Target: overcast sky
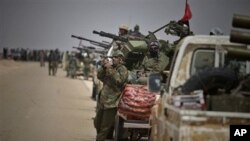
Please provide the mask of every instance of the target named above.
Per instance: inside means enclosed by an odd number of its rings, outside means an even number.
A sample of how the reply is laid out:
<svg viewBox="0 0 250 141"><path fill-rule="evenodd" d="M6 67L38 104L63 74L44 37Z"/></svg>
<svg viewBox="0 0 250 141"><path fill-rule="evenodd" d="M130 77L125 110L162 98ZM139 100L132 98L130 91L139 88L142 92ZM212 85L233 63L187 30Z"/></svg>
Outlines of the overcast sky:
<svg viewBox="0 0 250 141"><path fill-rule="evenodd" d="M122 24L126 24L131 28L133 28L135 24L139 24L142 33L146 34L166 24L172 20L179 20L183 16L185 7L185 0L0 0L0 48L6 47L13 48L47 49L72 50L72 46L78 46L79 42L78 40L70 37L72 34L81 36L98 41L111 41L108 39L91 33L94 30L102 30L111 33L117 34L119 25ZM216 27L220 27L226 35L230 33L232 18L234 13L245 14L250 15L250 0L189 0L189 2L193 16L190 22L191 30L196 34L208 34L211 28ZM167 40L169 37L162 31L156 34L159 38ZM87 42L82 42L86 45L90 44Z"/></svg>

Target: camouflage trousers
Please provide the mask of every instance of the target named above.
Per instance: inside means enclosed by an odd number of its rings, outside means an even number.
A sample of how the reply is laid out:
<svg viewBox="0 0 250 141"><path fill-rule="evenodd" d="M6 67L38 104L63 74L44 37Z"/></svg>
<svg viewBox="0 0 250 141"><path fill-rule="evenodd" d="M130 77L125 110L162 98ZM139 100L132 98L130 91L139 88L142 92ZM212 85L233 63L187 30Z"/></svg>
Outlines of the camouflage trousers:
<svg viewBox="0 0 250 141"><path fill-rule="evenodd" d="M90 71L90 68L89 67L85 67L84 70L84 75L85 79L88 79Z"/></svg>
<svg viewBox="0 0 250 141"><path fill-rule="evenodd" d="M117 113L117 108L108 108L110 109L97 108L95 120L94 118L94 125L96 129L97 132L96 141L105 141L105 139L112 139L113 135L114 126L115 122L115 117Z"/></svg>
<svg viewBox="0 0 250 141"><path fill-rule="evenodd" d="M57 62L49 62L48 68L49 70L49 75L52 75L50 74L55 75L56 75L57 69Z"/></svg>

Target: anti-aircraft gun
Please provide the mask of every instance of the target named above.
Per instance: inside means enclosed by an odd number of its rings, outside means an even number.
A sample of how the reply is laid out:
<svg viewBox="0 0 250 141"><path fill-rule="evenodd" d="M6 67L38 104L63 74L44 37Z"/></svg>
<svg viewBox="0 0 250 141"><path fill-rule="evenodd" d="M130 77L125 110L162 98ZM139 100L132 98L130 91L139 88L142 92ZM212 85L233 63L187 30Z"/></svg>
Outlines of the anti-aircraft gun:
<svg viewBox="0 0 250 141"><path fill-rule="evenodd" d="M112 46L109 56L110 54L111 56L113 51L118 49L122 51L125 56L125 62L126 62L125 66L130 70L136 68L139 62L141 62L144 56L148 49L147 44L147 43L145 40L132 38L128 37L120 36L102 31L99 32L94 30L93 33L103 37L105 37L113 39Z"/></svg>

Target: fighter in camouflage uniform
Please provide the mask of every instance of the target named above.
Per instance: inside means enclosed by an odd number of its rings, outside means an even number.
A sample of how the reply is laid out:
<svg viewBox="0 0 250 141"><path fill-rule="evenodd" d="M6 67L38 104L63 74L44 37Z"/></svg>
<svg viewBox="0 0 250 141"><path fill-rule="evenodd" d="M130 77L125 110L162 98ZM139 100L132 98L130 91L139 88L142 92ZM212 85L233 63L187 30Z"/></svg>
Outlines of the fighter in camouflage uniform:
<svg viewBox="0 0 250 141"><path fill-rule="evenodd" d="M84 65L84 79L87 80L88 80L89 75L91 68L92 59L90 57L88 52L86 58L85 56L83 61Z"/></svg>
<svg viewBox="0 0 250 141"><path fill-rule="evenodd" d="M109 62L104 62L103 65L98 71L97 77L103 82L103 88L98 99L97 111L96 116L94 122L95 127L97 131L96 141L103 141L107 138L109 133L112 132L114 126L116 113L117 113L117 108L120 96L121 96L122 89L126 82L128 77L128 71L127 69L122 63L124 55L121 51L118 50L113 53L112 61L113 59L113 64L108 61Z"/></svg>
<svg viewBox="0 0 250 141"><path fill-rule="evenodd" d="M161 72L165 69L169 62L169 59L164 53L160 52L160 45L158 41L154 41L149 44L149 54L145 56L143 62L142 61L142 66L145 71L152 71Z"/></svg>
<svg viewBox="0 0 250 141"><path fill-rule="evenodd" d="M164 80L165 78L165 77L162 72L165 70L169 62L169 58L164 54L166 53L160 52L160 43L157 41L151 41L149 45L149 49L148 53L144 58L140 67L140 71L137 72L138 79L137 79L136 83L142 84L146 84L147 80L147 77L150 72L157 72L162 74Z"/></svg>

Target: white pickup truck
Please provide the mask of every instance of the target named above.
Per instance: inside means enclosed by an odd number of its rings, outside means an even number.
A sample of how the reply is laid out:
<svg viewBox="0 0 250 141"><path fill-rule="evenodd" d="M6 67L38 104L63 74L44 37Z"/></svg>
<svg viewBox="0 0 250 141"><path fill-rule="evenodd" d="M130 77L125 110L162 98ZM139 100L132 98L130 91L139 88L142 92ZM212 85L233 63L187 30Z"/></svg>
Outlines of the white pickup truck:
<svg viewBox="0 0 250 141"><path fill-rule="evenodd" d="M156 105L152 108L152 122L151 139L155 141L229 141L230 135L230 125L241 125L250 124L250 51L249 46L243 44L231 43L228 36L201 36L197 35L184 38L176 47L175 54L170 68L168 81L164 87L164 92Z"/></svg>

